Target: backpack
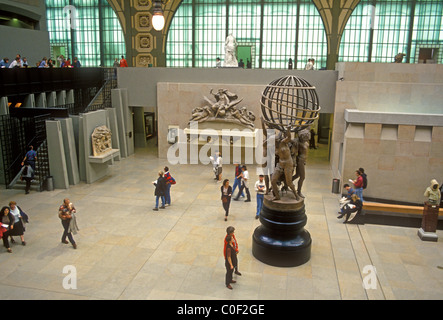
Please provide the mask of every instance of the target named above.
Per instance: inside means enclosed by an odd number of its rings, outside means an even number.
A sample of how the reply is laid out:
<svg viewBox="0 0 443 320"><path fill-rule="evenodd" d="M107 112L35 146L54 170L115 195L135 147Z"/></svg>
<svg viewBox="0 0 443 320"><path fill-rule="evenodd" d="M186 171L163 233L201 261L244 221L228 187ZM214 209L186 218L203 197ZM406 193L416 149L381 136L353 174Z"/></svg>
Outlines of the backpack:
<svg viewBox="0 0 443 320"><path fill-rule="evenodd" d="M364 172L362 175L363 181L363 189L366 189L367 187L368 179L367 181L367 176Z"/></svg>

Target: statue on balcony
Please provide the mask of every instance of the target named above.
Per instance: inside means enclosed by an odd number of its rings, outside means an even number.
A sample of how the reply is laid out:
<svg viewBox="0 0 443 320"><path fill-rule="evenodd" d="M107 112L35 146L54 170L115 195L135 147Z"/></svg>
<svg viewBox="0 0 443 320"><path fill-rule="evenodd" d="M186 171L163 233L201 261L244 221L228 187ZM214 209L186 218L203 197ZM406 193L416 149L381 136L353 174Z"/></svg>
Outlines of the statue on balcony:
<svg viewBox="0 0 443 320"><path fill-rule="evenodd" d="M229 34L225 41L225 54L224 67L238 67L237 54L237 42L235 38L232 34Z"/></svg>

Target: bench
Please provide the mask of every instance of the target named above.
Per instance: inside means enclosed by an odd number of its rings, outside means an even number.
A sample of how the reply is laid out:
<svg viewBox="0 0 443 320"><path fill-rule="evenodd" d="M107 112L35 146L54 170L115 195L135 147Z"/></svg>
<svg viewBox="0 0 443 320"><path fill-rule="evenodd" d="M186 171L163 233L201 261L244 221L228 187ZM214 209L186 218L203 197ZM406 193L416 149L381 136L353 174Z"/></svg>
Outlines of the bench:
<svg viewBox="0 0 443 320"><path fill-rule="evenodd" d="M364 202L363 205L362 212L355 217L350 223L355 224L375 224L397 226L419 228L421 227L424 206L391 204L372 202ZM439 219L437 229L442 230L443 228L443 208L439 208Z"/></svg>
<svg viewBox="0 0 443 320"><path fill-rule="evenodd" d="M363 206L363 210L372 211L386 212L390 212L408 214L418 215L422 216L424 207L422 206L401 205L370 202L364 202ZM443 213L443 208L439 208L439 215Z"/></svg>

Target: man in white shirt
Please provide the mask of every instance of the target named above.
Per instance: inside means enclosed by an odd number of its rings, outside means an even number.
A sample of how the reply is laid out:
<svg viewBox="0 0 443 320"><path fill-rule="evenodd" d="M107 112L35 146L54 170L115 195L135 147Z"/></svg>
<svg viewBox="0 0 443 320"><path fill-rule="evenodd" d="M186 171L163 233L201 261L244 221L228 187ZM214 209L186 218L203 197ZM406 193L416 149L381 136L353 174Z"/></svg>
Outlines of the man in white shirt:
<svg viewBox="0 0 443 320"><path fill-rule="evenodd" d="M17 57L9 66L9 68L13 68L18 67L18 68L22 67L21 61L20 58Z"/></svg>
<svg viewBox="0 0 443 320"><path fill-rule="evenodd" d="M264 195L266 190L266 185L264 179L264 175L259 175L259 180L255 182L255 187L257 204L257 208L256 217L254 218L258 219L262 208L263 204Z"/></svg>
<svg viewBox="0 0 443 320"><path fill-rule="evenodd" d="M249 174L247 170L247 166L246 168L245 164L242 168L242 181L240 189L235 199L233 200L238 201L240 196L245 188L246 191L247 199L245 202L251 202L251 198L250 196L248 180L249 180Z"/></svg>
<svg viewBox="0 0 443 320"><path fill-rule="evenodd" d="M222 158L221 153L218 153L218 156L215 162L216 162L216 166L217 170L216 175L218 179L217 183L218 182L222 182Z"/></svg>
<svg viewBox="0 0 443 320"><path fill-rule="evenodd" d="M305 66L305 70L314 70L314 66L315 60L311 58L307 60L309 61L308 62Z"/></svg>

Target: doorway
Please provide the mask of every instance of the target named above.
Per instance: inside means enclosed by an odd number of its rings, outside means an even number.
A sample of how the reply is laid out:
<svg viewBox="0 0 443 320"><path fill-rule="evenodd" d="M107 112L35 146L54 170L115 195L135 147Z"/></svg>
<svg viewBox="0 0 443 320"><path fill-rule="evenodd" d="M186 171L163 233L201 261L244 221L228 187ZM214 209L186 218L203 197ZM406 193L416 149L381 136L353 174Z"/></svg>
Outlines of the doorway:
<svg viewBox="0 0 443 320"><path fill-rule="evenodd" d="M241 45L241 44L237 46L237 59L239 63L239 67L242 62L244 64L244 68L251 68L252 66L252 46L248 45Z"/></svg>
<svg viewBox="0 0 443 320"><path fill-rule="evenodd" d="M60 57L61 54L62 55L66 58L68 50L66 45L51 45L51 56L55 65L55 67L60 67L62 61L57 58Z"/></svg>
<svg viewBox="0 0 443 320"><path fill-rule="evenodd" d="M420 48L419 51L419 55L418 62L421 63L435 63L437 62L438 54L438 48Z"/></svg>

